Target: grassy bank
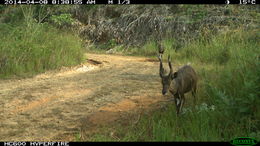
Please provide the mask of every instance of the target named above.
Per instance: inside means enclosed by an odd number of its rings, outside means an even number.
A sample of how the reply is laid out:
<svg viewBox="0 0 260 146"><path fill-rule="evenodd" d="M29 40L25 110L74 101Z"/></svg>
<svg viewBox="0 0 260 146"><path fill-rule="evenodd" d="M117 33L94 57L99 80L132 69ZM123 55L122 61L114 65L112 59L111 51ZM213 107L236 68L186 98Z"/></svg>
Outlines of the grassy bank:
<svg viewBox="0 0 260 146"><path fill-rule="evenodd" d="M158 110L148 114L143 115L137 124L130 120L127 125L117 124L115 129L119 129L114 131L115 138L108 131L101 134L95 135L89 139L96 141L102 141L106 140L111 141L229 141L234 138L239 137L253 137L260 140L260 106L260 95L260 71L259 56L260 52L258 39L259 35L256 30L247 31L241 30L236 30L223 33L216 36L209 40L202 38L183 48L179 52L170 51L170 44L164 41L164 45L167 49L164 59L166 59L167 54L171 54L173 64L182 64L189 61L198 73L200 79L198 95L199 101L196 106L192 106L192 101L187 94L188 101L184 107L184 112L180 117L176 117L174 104L169 102L167 110ZM149 56L157 52L155 48L155 43L150 43L143 47L155 49L145 49L137 53L140 55Z"/></svg>
<svg viewBox="0 0 260 146"><path fill-rule="evenodd" d="M24 22L18 26L16 25L3 23L0 27L0 66L1 64L0 73L0 77L21 76L30 76L47 70L54 69L58 68L62 66L70 66L75 65L81 62L83 58L83 53L80 40L79 38L69 33L60 31L46 23L36 23L32 22L28 23Z"/></svg>

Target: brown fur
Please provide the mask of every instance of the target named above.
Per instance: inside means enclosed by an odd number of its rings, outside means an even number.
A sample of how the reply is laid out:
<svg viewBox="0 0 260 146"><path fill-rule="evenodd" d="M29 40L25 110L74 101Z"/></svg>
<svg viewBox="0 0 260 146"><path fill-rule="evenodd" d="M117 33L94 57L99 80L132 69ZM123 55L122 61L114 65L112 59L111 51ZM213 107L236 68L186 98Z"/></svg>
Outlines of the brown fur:
<svg viewBox="0 0 260 146"><path fill-rule="evenodd" d="M170 72L167 76L165 73L165 68L164 70L162 63L161 58L159 55L160 65L160 76L162 80L163 89L162 92L163 95L170 91L170 92L174 97L176 106L177 114L179 114L183 106L185 101L185 97L184 94L190 91L191 91L194 98L194 103L196 102L196 98L195 96L197 88L197 82L198 80L197 75L195 71L190 65L186 65L182 67L176 72L172 73L172 69L169 57L168 56L168 60L170 71Z"/></svg>

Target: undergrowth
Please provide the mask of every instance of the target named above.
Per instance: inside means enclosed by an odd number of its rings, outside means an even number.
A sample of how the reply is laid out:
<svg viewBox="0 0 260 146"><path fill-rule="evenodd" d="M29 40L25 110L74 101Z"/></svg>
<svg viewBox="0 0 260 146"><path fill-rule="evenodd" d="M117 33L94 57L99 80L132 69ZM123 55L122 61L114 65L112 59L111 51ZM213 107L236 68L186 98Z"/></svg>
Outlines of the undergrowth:
<svg viewBox="0 0 260 146"><path fill-rule="evenodd" d="M59 30L55 28L47 23L42 23L38 22L33 18L34 12L34 7L21 7L17 8L17 12L22 12L22 18L19 19L19 24L10 20L16 19L16 15L12 16L12 14L7 22L0 24L0 78L7 78L17 76L23 77L27 77L44 71L58 68L62 66L70 66L78 64L83 60L83 54L81 42L80 38L70 33L63 30Z"/></svg>
<svg viewBox="0 0 260 146"><path fill-rule="evenodd" d="M255 30L250 31L246 31L242 30L230 31L218 35L209 40L200 39L193 42L189 45L176 52L171 50L170 44L165 39L162 44L167 48L164 57L165 61L170 53L173 64L182 64L189 61L198 73L199 79L199 91L197 95L199 101L196 106L192 106L192 101L184 106L183 112L181 116L177 118L174 103L168 103L168 110L158 110L147 115L143 115L138 123L129 122L129 126L116 125L116 129L117 140L108 134L103 134L95 135L92 140L100 141L107 139L114 141L229 141L234 138L239 137L253 137L260 140L260 106L259 108L260 101L259 97L260 93L260 69L259 56L260 52L259 47L258 36ZM147 56L156 54L157 51L155 43L149 43L145 46L153 49L144 49L140 54ZM188 93L185 98L192 99Z"/></svg>

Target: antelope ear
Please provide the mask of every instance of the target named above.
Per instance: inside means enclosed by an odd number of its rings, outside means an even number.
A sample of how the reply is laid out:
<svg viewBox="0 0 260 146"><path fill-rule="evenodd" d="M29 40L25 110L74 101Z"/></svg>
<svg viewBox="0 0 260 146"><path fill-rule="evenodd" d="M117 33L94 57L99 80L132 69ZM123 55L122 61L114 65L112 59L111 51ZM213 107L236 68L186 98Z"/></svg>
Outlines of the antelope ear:
<svg viewBox="0 0 260 146"><path fill-rule="evenodd" d="M174 72L173 76L174 74L174 78L176 78L178 74L177 72Z"/></svg>
<svg viewBox="0 0 260 146"><path fill-rule="evenodd" d="M175 73L171 74L171 78L173 79L177 77L178 73L177 72L173 72Z"/></svg>

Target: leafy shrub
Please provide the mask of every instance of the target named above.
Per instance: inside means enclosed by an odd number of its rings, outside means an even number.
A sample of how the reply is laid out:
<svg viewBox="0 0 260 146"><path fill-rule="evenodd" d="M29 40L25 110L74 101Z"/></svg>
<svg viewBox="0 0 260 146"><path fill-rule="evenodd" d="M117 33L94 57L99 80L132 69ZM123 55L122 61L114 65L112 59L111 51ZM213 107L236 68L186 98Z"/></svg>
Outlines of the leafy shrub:
<svg viewBox="0 0 260 146"><path fill-rule="evenodd" d="M58 27L62 28L63 27L67 27L71 25L74 21L74 19L73 19L71 14L62 14L58 15L52 15L50 19L54 24L55 25Z"/></svg>

